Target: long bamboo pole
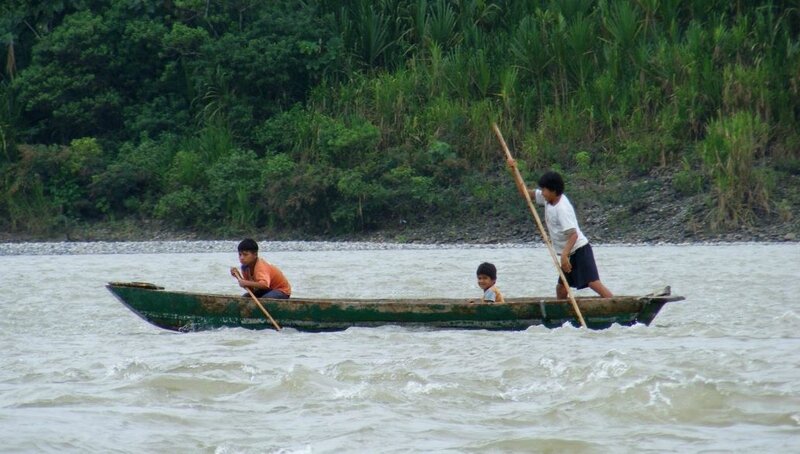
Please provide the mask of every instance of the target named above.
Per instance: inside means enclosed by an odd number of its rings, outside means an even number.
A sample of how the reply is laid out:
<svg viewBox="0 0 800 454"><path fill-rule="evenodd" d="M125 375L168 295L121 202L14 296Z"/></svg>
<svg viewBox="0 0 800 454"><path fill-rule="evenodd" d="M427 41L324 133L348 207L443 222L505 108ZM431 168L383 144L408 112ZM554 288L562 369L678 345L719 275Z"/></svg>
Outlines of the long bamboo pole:
<svg viewBox="0 0 800 454"><path fill-rule="evenodd" d="M247 291L252 298L255 303L272 324L277 331L281 331L281 328L278 324L264 307L249 287L245 287ZM231 270L231 274L238 280L242 280L243 278L238 268L232 267Z"/></svg>
<svg viewBox="0 0 800 454"><path fill-rule="evenodd" d="M569 299L582 327L586 328L586 324L562 269L554 249L547 233L541 221L522 177L518 169L515 161L496 123L492 123L492 127L505 153L508 166L512 172L516 184L519 191L526 201L529 209L537 225L543 240L549 251L554 264L559 274L561 280L567 292Z"/></svg>

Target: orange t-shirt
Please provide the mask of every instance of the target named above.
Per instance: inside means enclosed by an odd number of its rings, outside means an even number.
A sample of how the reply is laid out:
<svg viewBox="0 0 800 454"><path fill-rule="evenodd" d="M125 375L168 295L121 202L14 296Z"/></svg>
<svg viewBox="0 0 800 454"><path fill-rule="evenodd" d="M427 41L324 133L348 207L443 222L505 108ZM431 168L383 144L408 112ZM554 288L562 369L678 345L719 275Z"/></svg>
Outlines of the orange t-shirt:
<svg viewBox="0 0 800 454"><path fill-rule="evenodd" d="M268 286L270 290L279 290L287 295L291 295L291 287L288 281L282 272L275 266L268 263L259 257L254 267L254 273L251 273L249 267L242 267L243 276L245 280L253 280Z"/></svg>

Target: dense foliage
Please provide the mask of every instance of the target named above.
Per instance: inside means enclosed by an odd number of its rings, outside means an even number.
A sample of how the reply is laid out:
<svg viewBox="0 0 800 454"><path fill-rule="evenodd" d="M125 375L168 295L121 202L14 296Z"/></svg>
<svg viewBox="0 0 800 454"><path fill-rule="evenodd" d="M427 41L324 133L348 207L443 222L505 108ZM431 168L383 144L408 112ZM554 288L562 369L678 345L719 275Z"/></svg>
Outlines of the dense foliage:
<svg viewBox="0 0 800 454"><path fill-rule="evenodd" d="M741 224L794 202L774 199L771 191L784 175L800 173L800 10L790 1L734 2L715 0L561 0L557 1L419 0L228 0L116 1L91 0L35 1L10 0L0 7L0 41L5 55L0 90L0 230L46 233L81 222L159 218L176 227L223 233L251 228L336 233L372 229L392 223L424 219L434 210L445 216L523 216L489 125L496 120L517 153L523 172L531 176L553 167L585 179L627 178L659 168L675 173L675 188L685 194L708 193L711 225L722 228Z"/></svg>

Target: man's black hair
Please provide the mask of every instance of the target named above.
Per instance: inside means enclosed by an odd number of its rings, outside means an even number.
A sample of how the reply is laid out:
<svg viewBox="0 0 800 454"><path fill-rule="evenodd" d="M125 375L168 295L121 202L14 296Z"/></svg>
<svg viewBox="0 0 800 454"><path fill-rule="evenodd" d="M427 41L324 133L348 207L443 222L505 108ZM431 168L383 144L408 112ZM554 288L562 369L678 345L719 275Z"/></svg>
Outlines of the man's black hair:
<svg viewBox="0 0 800 454"><path fill-rule="evenodd" d="M564 191L564 183L563 179L559 173L552 171L548 171L541 176L538 181L538 186L541 188L545 188L555 192L557 196L558 195L562 195Z"/></svg>
<svg viewBox="0 0 800 454"><path fill-rule="evenodd" d="M477 270L476 275L485 275L489 277L492 281L496 281L497 277L497 272L496 267L491 263L485 262L480 264Z"/></svg>
<svg viewBox="0 0 800 454"><path fill-rule="evenodd" d="M255 240L250 238L246 238L240 242L238 246L238 252L248 251L253 252L258 252L258 245Z"/></svg>

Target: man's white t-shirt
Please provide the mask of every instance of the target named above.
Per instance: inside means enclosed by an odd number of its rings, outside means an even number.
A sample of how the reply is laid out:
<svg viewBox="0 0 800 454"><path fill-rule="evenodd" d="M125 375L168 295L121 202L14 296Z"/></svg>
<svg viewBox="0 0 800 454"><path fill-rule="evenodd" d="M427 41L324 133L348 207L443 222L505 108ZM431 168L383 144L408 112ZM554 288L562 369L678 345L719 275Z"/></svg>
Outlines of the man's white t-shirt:
<svg viewBox="0 0 800 454"><path fill-rule="evenodd" d="M549 234L553 243L556 253L560 254L565 246L567 241L566 231L572 229L576 230L578 237L569 254L574 253L577 249L586 245L589 241L579 228L574 208L565 194L562 194L558 203L554 205L547 203L542 194L540 189L536 189L535 193L535 197L537 204L545 206L545 220Z"/></svg>

